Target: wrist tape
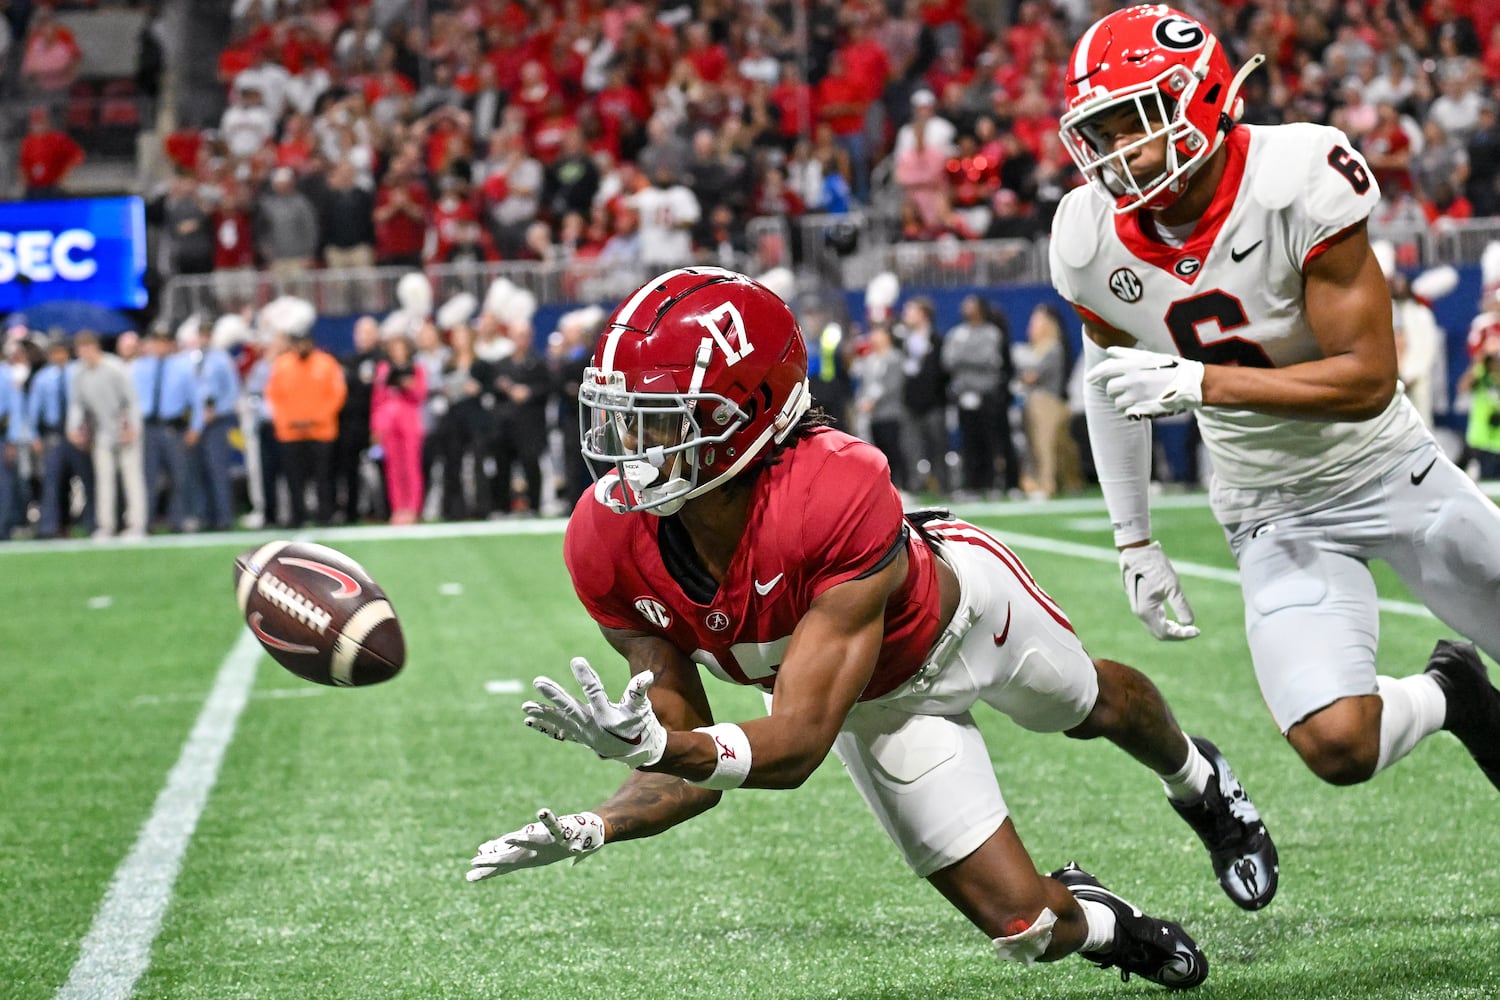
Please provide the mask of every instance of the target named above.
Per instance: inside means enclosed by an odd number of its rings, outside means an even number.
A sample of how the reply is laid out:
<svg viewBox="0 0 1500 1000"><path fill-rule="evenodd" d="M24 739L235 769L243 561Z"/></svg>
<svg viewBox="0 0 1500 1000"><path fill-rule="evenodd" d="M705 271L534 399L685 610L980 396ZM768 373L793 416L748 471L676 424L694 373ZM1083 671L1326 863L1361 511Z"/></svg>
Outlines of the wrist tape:
<svg viewBox="0 0 1500 1000"><path fill-rule="evenodd" d="M747 738L740 726L730 723L724 723L693 730L705 734L713 740L716 749L715 770L707 778L692 782L700 787L721 790L738 788L745 782L751 767L751 748Z"/></svg>

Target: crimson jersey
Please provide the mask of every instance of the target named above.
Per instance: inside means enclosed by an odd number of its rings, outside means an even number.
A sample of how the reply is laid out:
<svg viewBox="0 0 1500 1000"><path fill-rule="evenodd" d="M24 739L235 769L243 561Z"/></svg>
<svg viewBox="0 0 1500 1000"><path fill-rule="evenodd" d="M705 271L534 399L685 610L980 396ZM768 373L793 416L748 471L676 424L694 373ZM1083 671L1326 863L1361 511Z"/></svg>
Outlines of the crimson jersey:
<svg viewBox="0 0 1500 1000"><path fill-rule="evenodd" d="M688 595L665 567L658 537L664 520L646 512L616 514L597 501L590 489L579 502L566 532L565 559L575 590L590 615L603 627L658 634L724 681L770 689L793 632L820 593L874 569L895 543L903 527L903 511L884 456L871 445L836 430L818 428L757 475L743 537L711 602L703 605ZM938 631L939 597L933 554L914 531L907 544L909 567L907 578L887 602L885 636L874 673L861 701L887 694L914 675L926 658Z"/></svg>

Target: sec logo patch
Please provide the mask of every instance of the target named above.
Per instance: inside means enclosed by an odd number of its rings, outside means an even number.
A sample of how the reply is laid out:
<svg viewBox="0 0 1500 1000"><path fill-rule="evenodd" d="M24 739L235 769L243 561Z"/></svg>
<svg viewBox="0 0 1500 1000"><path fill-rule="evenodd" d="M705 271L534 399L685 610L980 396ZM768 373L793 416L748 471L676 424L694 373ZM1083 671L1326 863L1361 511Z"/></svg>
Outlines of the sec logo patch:
<svg viewBox="0 0 1500 1000"><path fill-rule="evenodd" d="M652 597L642 597L635 600L634 607L647 621L659 628L664 629L670 628L672 620L671 614L664 604Z"/></svg>
<svg viewBox="0 0 1500 1000"><path fill-rule="evenodd" d="M1127 303L1134 303L1142 297L1143 287L1138 276L1129 268L1123 267L1115 270L1108 279L1108 284L1111 290L1116 297Z"/></svg>

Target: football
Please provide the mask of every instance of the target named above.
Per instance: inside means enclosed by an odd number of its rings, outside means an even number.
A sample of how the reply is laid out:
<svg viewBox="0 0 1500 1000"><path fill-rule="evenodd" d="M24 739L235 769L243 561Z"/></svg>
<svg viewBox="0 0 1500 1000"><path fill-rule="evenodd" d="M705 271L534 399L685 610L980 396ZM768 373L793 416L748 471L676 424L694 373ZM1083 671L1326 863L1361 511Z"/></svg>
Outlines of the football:
<svg viewBox="0 0 1500 1000"><path fill-rule="evenodd" d="M235 595L249 628L271 656L291 673L315 683L336 686L365 686L389 680L403 668L406 648L399 621L384 591L357 562L329 547L305 542L273 541L244 552L234 561Z"/></svg>

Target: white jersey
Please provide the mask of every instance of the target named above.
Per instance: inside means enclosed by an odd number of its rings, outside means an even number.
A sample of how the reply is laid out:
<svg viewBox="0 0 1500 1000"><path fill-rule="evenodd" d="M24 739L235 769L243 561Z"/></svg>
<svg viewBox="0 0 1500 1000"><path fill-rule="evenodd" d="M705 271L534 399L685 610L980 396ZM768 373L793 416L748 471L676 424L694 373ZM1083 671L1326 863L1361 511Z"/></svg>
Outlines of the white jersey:
<svg viewBox="0 0 1500 1000"><path fill-rule="evenodd" d="M1117 214L1090 188L1075 189L1062 200L1053 224L1050 261L1053 284L1093 324L1127 333L1143 348L1217 364L1279 368L1323 357L1305 316L1303 285L1306 265L1372 212L1380 192L1362 157L1339 129L1309 123L1277 126L1237 126L1227 135L1228 158L1216 198L1181 247L1170 247L1142 233L1142 212ZM1287 489L1303 502L1311 495L1336 496L1378 474L1383 466L1370 458L1405 453L1428 435L1419 415L1399 392L1379 416L1360 422L1295 419L1236 409L1206 406L1195 413L1215 470L1215 504L1224 521L1227 507L1260 507L1270 498L1235 495Z"/></svg>
<svg viewBox="0 0 1500 1000"><path fill-rule="evenodd" d="M653 265L677 267L689 263L692 258L691 226L700 219L699 201L689 188L681 184L667 188L647 187L631 196L629 203L638 212L642 262Z"/></svg>

